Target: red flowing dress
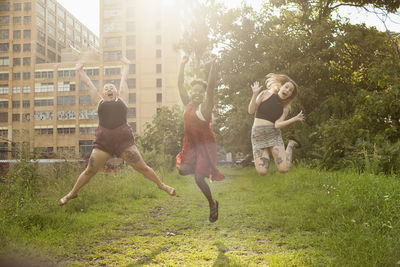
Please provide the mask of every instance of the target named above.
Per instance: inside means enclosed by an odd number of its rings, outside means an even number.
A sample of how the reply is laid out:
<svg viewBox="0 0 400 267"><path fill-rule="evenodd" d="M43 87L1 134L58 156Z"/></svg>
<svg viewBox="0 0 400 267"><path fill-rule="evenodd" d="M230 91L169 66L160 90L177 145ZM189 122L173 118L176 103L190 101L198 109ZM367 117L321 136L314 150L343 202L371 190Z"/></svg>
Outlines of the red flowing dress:
<svg viewBox="0 0 400 267"><path fill-rule="evenodd" d="M193 173L202 174L205 176L217 181L222 180L226 177L216 168L217 160L217 149L216 140L210 126L210 123L199 119L196 114L196 107L191 104L188 104L184 113L184 135L182 151L176 156L176 166L179 167L182 163L192 165L193 167Z"/></svg>

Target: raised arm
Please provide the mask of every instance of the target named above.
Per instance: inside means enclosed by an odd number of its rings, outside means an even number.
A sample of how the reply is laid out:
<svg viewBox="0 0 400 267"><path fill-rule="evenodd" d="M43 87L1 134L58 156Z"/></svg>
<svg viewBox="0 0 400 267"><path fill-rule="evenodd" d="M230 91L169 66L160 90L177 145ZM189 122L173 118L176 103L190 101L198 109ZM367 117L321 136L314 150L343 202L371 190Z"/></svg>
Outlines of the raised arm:
<svg viewBox="0 0 400 267"><path fill-rule="evenodd" d="M257 104L257 100L261 98L264 92L260 93L262 86L260 88L259 83L259 82L255 81L251 86L252 92L253 92L252 97L249 104L248 109L248 113L250 114L254 114L256 110Z"/></svg>
<svg viewBox="0 0 400 267"><path fill-rule="evenodd" d="M182 63L181 61L178 77L178 86L180 97L184 106L186 106L189 102L189 97L187 92L184 87L184 68L188 61L188 57L186 56L185 55L182 59Z"/></svg>
<svg viewBox="0 0 400 267"><path fill-rule="evenodd" d="M77 63L75 67L75 71L79 73L81 81L88 87L89 94L91 98L93 103L97 105L100 100L102 99L96 88L90 79L84 71L83 68L83 63Z"/></svg>
<svg viewBox="0 0 400 267"><path fill-rule="evenodd" d="M211 53L210 60L210 72L209 72L207 85L206 92L206 96L204 105L201 105L201 112L207 121L211 121L212 110L214 106L214 93L216 85L216 69L215 65L216 55L212 54Z"/></svg>
<svg viewBox="0 0 400 267"><path fill-rule="evenodd" d="M282 115L279 119L275 121L275 128L281 128L289 125L297 121L299 121L303 122L305 119L303 112L301 110L295 117L289 118L291 119L285 120L285 119L289 112L289 108L287 107L285 107Z"/></svg>
<svg viewBox="0 0 400 267"><path fill-rule="evenodd" d="M131 62L125 57L124 56L121 60L121 61L123 64L122 70L122 74L120 84L118 94L119 92L119 97L120 97L127 103L128 103L129 97L129 92L127 80L128 75L129 71L129 67Z"/></svg>

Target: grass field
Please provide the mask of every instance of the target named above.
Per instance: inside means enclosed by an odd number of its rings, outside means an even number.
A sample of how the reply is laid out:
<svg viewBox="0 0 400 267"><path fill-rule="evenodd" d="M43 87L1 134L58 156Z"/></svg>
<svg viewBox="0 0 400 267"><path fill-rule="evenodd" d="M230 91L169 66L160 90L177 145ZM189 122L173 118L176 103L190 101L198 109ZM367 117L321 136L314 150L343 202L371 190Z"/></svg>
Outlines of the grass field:
<svg viewBox="0 0 400 267"><path fill-rule="evenodd" d="M61 207L57 207L57 200L68 191L75 181L77 175L68 167L35 176L39 183L34 186L19 182L18 176L31 169L13 173L14 183L0 184L2 199L0 213L1 263L12 262L23 265L90 266L385 266L396 265L400 258L400 233L399 229L400 185L399 179L394 177L346 172L328 172L297 166L285 175L272 170L267 176L259 177L253 168L225 168L226 180L210 184L214 196L220 203L219 220L215 223L208 223L208 205L191 177L182 177L175 173L160 172L165 182L177 188L177 197L171 197L129 168L113 175L99 174L81 190L78 198Z"/></svg>

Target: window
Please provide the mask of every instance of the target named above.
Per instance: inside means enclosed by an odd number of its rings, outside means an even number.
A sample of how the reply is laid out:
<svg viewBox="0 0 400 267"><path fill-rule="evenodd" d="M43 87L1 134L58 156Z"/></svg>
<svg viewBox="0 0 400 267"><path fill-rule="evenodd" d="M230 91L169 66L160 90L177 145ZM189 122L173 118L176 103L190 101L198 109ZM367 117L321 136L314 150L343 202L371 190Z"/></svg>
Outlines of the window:
<svg viewBox="0 0 400 267"><path fill-rule="evenodd" d="M49 37L48 38L47 44L51 47L55 49L56 49L56 41L53 39Z"/></svg>
<svg viewBox="0 0 400 267"><path fill-rule="evenodd" d="M8 135L8 130L0 130L0 136L3 137L7 137Z"/></svg>
<svg viewBox="0 0 400 267"><path fill-rule="evenodd" d="M99 70L98 68L95 68L91 69L84 69L84 72L89 76L98 76L99 74Z"/></svg>
<svg viewBox="0 0 400 267"><path fill-rule="evenodd" d="M24 30L23 33L23 38L30 38L31 36L31 30Z"/></svg>
<svg viewBox="0 0 400 267"><path fill-rule="evenodd" d="M0 66L8 66L9 64L9 57L0 57Z"/></svg>
<svg viewBox="0 0 400 267"><path fill-rule="evenodd" d="M57 10L57 15L62 18L65 19L65 11L63 9L59 8Z"/></svg>
<svg viewBox="0 0 400 267"><path fill-rule="evenodd" d="M35 71L35 79L48 79L53 78L53 71L51 70L47 71Z"/></svg>
<svg viewBox="0 0 400 267"><path fill-rule="evenodd" d="M56 60L56 54L49 49L47 49L47 55L51 62L55 62Z"/></svg>
<svg viewBox="0 0 400 267"><path fill-rule="evenodd" d="M19 72L13 72L12 76L13 74L13 80L20 80L21 78L21 73Z"/></svg>
<svg viewBox="0 0 400 267"><path fill-rule="evenodd" d="M136 103L136 93L129 93L129 98L128 103L129 103L131 104Z"/></svg>
<svg viewBox="0 0 400 267"><path fill-rule="evenodd" d="M35 63L38 64L45 63L45 60L41 58L37 57L35 59Z"/></svg>
<svg viewBox="0 0 400 267"><path fill-rule="evenodd" d="M17 94L21 92L21 88L18 86L14 86L13 89L13 94Z"/></svg>
<svg viewBox="0 0 400 267"><path fill-rule="evenodd" d="M8 112L0 112L0 122L8 122Z"/></svg>
<svg viewBox="0 0 400 267"><path fill-rule="evenodd" d="M156 79L156 86L157 88L161 88L162 86L162 80L163 79L160 78Z"/></svg>
<svg viewBox="0 0 400 267"><path fill-rule="evenodd" d="M156 64L156 73L161 73L162 71L162 65L160 64Z"/></svg>
<svg viewBox="0 0 400 267"><path fill-rule="evenodd" d="M6 142L2 142L1 144L0 142L0 160L5 160L7 159L8 151L8 144Z"/></svg>
<svg viewBox="0 0 400 267"><path fill-rule="evenodd" d="M1 29L0 32L0 39L8 39L9 37L9 30L7 29L3 30L5 29Z"/></svg>
<svg viewBox="0 0 400 267"><path fill-rule="evenodd" d="M20 121L20 114L12 114L12 120L13 122Z"/></svg>
<svg viewBox="0 0 400 267"><path fill-rule="evenodd" d="M9 25L10 19L10 17L8 16L0 16L0 25Z"/></svg>
<svg viewBox="0 0 400 267"><path fill-rule="evenodd" d="M92 151L93 145L93 141L91 140L79 140L79 152L82 156L87 157L89 156Z"/></svg>
<svg viewBox="0 0 400 267"><path fill-rule="evenodd" d="M81 80L79 86L81 91L87 91L88 89L88 88ZM99 86L99 81L97 80L92 80L92 82L96 89L98 90Z"/></svg>
<svg viewBox="0 0 400 267"><path fill-rule="evenodd" d="M25 2L24 5L24 10L27 11L32 9L31 4L31 2Z"/></svg>
<svg viewBox="0 0 400 267"><path fill-rule="evenodd" d="M30 100L23 100L22 104L23 102L22 106L23 104L23 108L29 108L30 106Z"/></svg>
<svg viewBox="0 0 400 267"><path fill-rule="evenodd" d="M75 30L79 33L81 32L81 26L76 20L74 26L75 26Z"/></svg>
<svg viewBox="0 0 400 267"><path fill-rule="evenodd" d="M87 119L98 119L98 117L97 110L93 109L89 110L87 110L83 109L85 110L80 110L79 113L79 118L80 120Z"/></svg>
<svg viewBox="0 0 400 267"><path fill-rule="evenodd" d="M31 23L31 16L24 16L24 25L30 25Z"/></svg>
<svg viewBox="0 0 400 267"><path fill-rule="evenodd" d="M133 132L136 132L136 122L128 122L128 123L132 129Z"/></svg>
<svg viewBox="0 0 400 267"><path fill-rule="evenodd" d="M36 25L41 28L44 29L45 22L44 21L44 20L39 17L36 17Z"/></svg>
<svg viewBox="0 0 400 267"><path fill-rule="evenodd" d="M62 91L75 91L75 83L71 82L72 83L68 82L59 82L58 85L57 91L61 92Z"/></svg>
<svg viewBox="0 0 400 267"><path fill-rule="evenodd" d="M57 105L60 106L70 106L75 105L75 96L58 96L57 99Z"/></svg>
<svg viewBox="0 0 400 267"><path fill-rule="evenodd" d="M72 147L57 147L57 153L58 153L64 157L68 157L72 158L74 156L75 152L75 147L71 146Z"/></svg>
<svg viewBox="0 0 400 267"><path fill-rule="evenodd" d="M13 58L13 66L17 66L21 65L21 59L19 58Z"/></svg>
<svg viewBox="0 0 400 267"><path fill-rule="evenodd" d="M62 135L71 134L75 134L75 128L57 128L57 134Z"/></svg>
<svg viewBox="0 0 400 267"><path fill-rule="evenodd" d="M46 106L53 106L53 99L35 99L34 101L34 105L35 107Z"/></svg>
<svg viewBox="0 0 400 267"><path fill-rule="evenodd" d="M22 116L22 121L25 122L29 122L30 120L30 113L23 113Z"/></svg>
<svg viewBox="0 0 400 267"><path fill-rule="evenodd" d="M79 129L79 133L82 134L95 134L95 132L97 128L98 127L93 127L81 126Z"/></svg>
<svg viewBox="0 0 400 267"><path fill-rule="evenodd" d="M16 25L20 25L21 23L21 17L17 16L19 17L13 17L13 24Z"/></svg>
<svg viewBox="0 0 400 267"><path fill-rule="evenodd" d="M136 79L132 78L134 79L127 79L128 88L131 89L137 88L136 87Z"/></svg>
<svg viewBox="0 0 400 267"><path fill-rule="evenodd" d="M10 11L10 2L0 2L0 11Z"/></svg>
<svg viewBox="0 0 400 267"><path fill-rule="evenodd" d="M162 103L162 93L157 93L156 96L156 102L158 103Z"/></svg>
<svg viewBox="0 0 400 267"><path fill-rule="evenodd" d="M7 51L11 48L10 47L9 43L1 43L0 46L0 52L9 52Z"/></svg>
<svg viewBox="0 0 400 267"><path fill-rule="evenodd" d="M66 29L66 34L69 36L73 36L73 29L71 27L67 26Z"/></svg>
<svg viewBox="0 0 400 267"><path fill-rule="evenodd" d="M161 58L162 56L162 50L161 49L157 49L156 52L156 58Z"/></svg>
<svg viewBox="0 0 400 267"><path fill-rule="evenodd" d="M106 47L111 47L115 46L120 47L122 43L121 41L121 37L105 37L103 43L105 48Z"/></svg>
<svg viewBox="0 0 400 267"><path fill-rule="evenodd" d="M62 21L58 20L57 23L58 28L64 32L65 30L65 25ZM61 36L61 33L60 34Z"/></svg>
<svg viewBox="0 0 400 267"><path fill-rule="evenodd" d="M31 64L31 58L29 57L24 57L23 60L23 65L26 66L30 66Z"/></svg>
<svg viewBox="0 0 400 267"><path fill-rule="evenodd" d="M136 36L134 35L128 35L126 38L126 44L127 46L131 46L136 45Z"/></svg>
<svg viewBox="0 0 400 267"><path fill-rule="evenodd" d="M121 73L121 69L119 67L117 68L105 68L104 71L104 75L119 75Z"/></svg>
<svg viewBox="0 0 400 267"><path fill-rule="evenodd" d="M13 44L13 52L20 52L21 50L21 44Z"/></svg>
<svg viewBox="0 0 400 267"><path fill-rule="evenodd" d="M75 70L58 70L58 77L75 77Z"/></svg>
<svg viewBox="0 0 400 267"><path fill-rule="evenodd" d="M58 111L57 112L57 120L75 120L76 118L76 114L74 110L60 110Z"/></svg>
<svg viewBox="0 0 400 267"><path fill-rule="evenodd" d="M104 51L103 53L104 61L118 61L120 60L122 56L122 52L120 51Z"/></svg>
<svg viewBox="0 0 400 267"><path fill-rule="evenodd" d="M93 104L90 96L88 95L83 95L79 96L79 104L82 105L91 105Z"/></svg>
<svg viewBox="0 0 400 267"><path fill-rule="evenodd" d="M18 100L14 101L12 101L12 107L15 108L20 108L20 103L22 103Z"/></svg>
<svg viewBox="0 0 400 267"><path fill-rule="evenodd" d="M130 107L132 108L128 108L128 110L127 117L130 118L136 118L136 108L134 107Z"/></svg>
<svg viewBox="0 0 400 267"><path fill-rule="evenodd" d="M53 156L53 147L35 147L34 149L34 153L39 157L44 158L48 158Z"/></svg>
<svg viewBox="0 0 400 267"><path fill-rule="evenodd" d="M130 64L129 69L129 74L136 74L136 64Z"/></svg>
<svg viewBox="0 0 400 267"><path fill-rule="evenodd" d="M9 73L7 72L3 72L5 73L0 73L0 80L7 81L9 80Z"/></svg>
<svg viewBox="0 0 400 267"><path fill-rule="evenodd" d="M135 60L136 58L136 50L126 50L126 57L131 60Z"/></svg>
<svg viewBox="0 0 400 267"><path fill-rule="evenodd" d="M73 19L68 13L66 17L67 24L73 25Z"/></svg>
<svg viewBox="0 0 400 267"><path fill-rule="evenodd" d="M14 3L13 6L13 10L16 11L21 11L22 10L22 6L21 3Z"/></svg>
<svg viewBox="0 0 400 267"><path fill-rule="evenodd" d="M43 42L45 42L46 38L45 34L39 30L37 30L37 39Z"/></svg>
<svg viewBox="0 0 400 267"><path fill-rule="evenodd" d="M8 85L0 85L0 94L8 94Z"/></svg>
<svg viewBox="0 0 400 267"><path fill-rule="evenodd" d="M8 106L8 101L7 100L5 101L0 101L0 108L8 108L9 104Z"/></svg>
<svg viewBox="0 0 400 267"><path fill-rule="evenodd" d="M54 23L52 24L56 24L56 20L55 15L54 15L50 12L48 12L47 17L49 22Z"/></svg>
<svg viewBox="0 0 400 267"><path fill-rule="evenodd" d="M31 44L29 43L25 43L27 44L23 44L23 51L26 52L31 51Z"/></svg>
<svg viewBox="0 0 400 267"><path fill-rule="evenodd" d="M53 111L35 111L34 114L34 120L36 121L53 120Z"/></svg>
<svg viewBox="0 0 400 267"><path fill-rule="evenodd" d="M103 30L105 33L116 32L121 32L121 31L123 28L122 23L118 22L105 22L103 25Z"/></svg>
<svg viewBox="0 0 400 267"><path fill-rule="evenodd" d="M36 83L35 86L35 92L53 92L54 90L54 84L52 83Z"/></svg>
<svg viewBox="0 0 400 267"><path fill-rule="evenodd" d="M34 130L36 136L37 135L53 135L53 128L38 128Z"/></svg>
<svg viewBox="0 0 400 267"><path fill-rule="evenodd" d="M134 32L136 28L136 23L131 21L127 21L129 22L126 22L126 28L127 32Z"/></svg>
<svg viewBox="0 0 400 267"><path fill-rule="evenodd" d="M28 85L26 86L24 86L23 89L23 93L30 93L30 86Z"/></svg>
<svg viewBox="0 0 400 267"><path fill-rule="evenodd" d="M161 39L162 41L161 36L162 35L157 35L156 38L156 44L161 44Z"/></svg>
<svg viewBox="0 0 400 267"><path fill-rule="evenodd" d="M13 31L13 38L16 39L20 39L21 37L21 31L20 30L17 30Z"/></svg>
<svg viewBox="0 0 400 267"><path fill-rule="evenodd" d="M23 72L23 80L29 80L30 78L30 72Z"/></svg>
<svg viewBox="0 0 400 267"><path fill-rule="evenodd" d="M47 3L48 8L54 12L55 12L56 8L56 5L54 1L50 0L48 0Z"/></svg>
<svg viewBox="0 0 400 267"><path fill-rule="evenodd" d="M37 13L38 13L44 17L45 15L44 7L37 2L36 5L36 9Z"/></svg>

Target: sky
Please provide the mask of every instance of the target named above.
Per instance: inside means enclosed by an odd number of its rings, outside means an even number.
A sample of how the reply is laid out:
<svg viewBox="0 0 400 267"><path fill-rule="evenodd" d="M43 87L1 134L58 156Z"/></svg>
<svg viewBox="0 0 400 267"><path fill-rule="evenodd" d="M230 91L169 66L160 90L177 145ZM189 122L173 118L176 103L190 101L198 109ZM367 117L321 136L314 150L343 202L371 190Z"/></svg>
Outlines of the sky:
<svg viewBox="0 0 400 267"><path fill-rule="evenodd" d="M99 4L100 0L57 0L60 4L85 25L94 33L99 37L99 15L100 17ZM368 13L359 9L346 7L340 10L340 16L349 18L351 23L360 23L364 22L367 26L375 26L379 30L386 31L384 24L379 20L375 14ZM240 6L241 2L243 1L252 5L256 10L261 8L262 2L266 0L219 0L225 3L226 6L233 7ZM391 18L386 20L386 27L391 31L396 32L400 32L400 10L396 15L392 15ZM162 1L173 1L171 0L159 0Z"/></svg>

